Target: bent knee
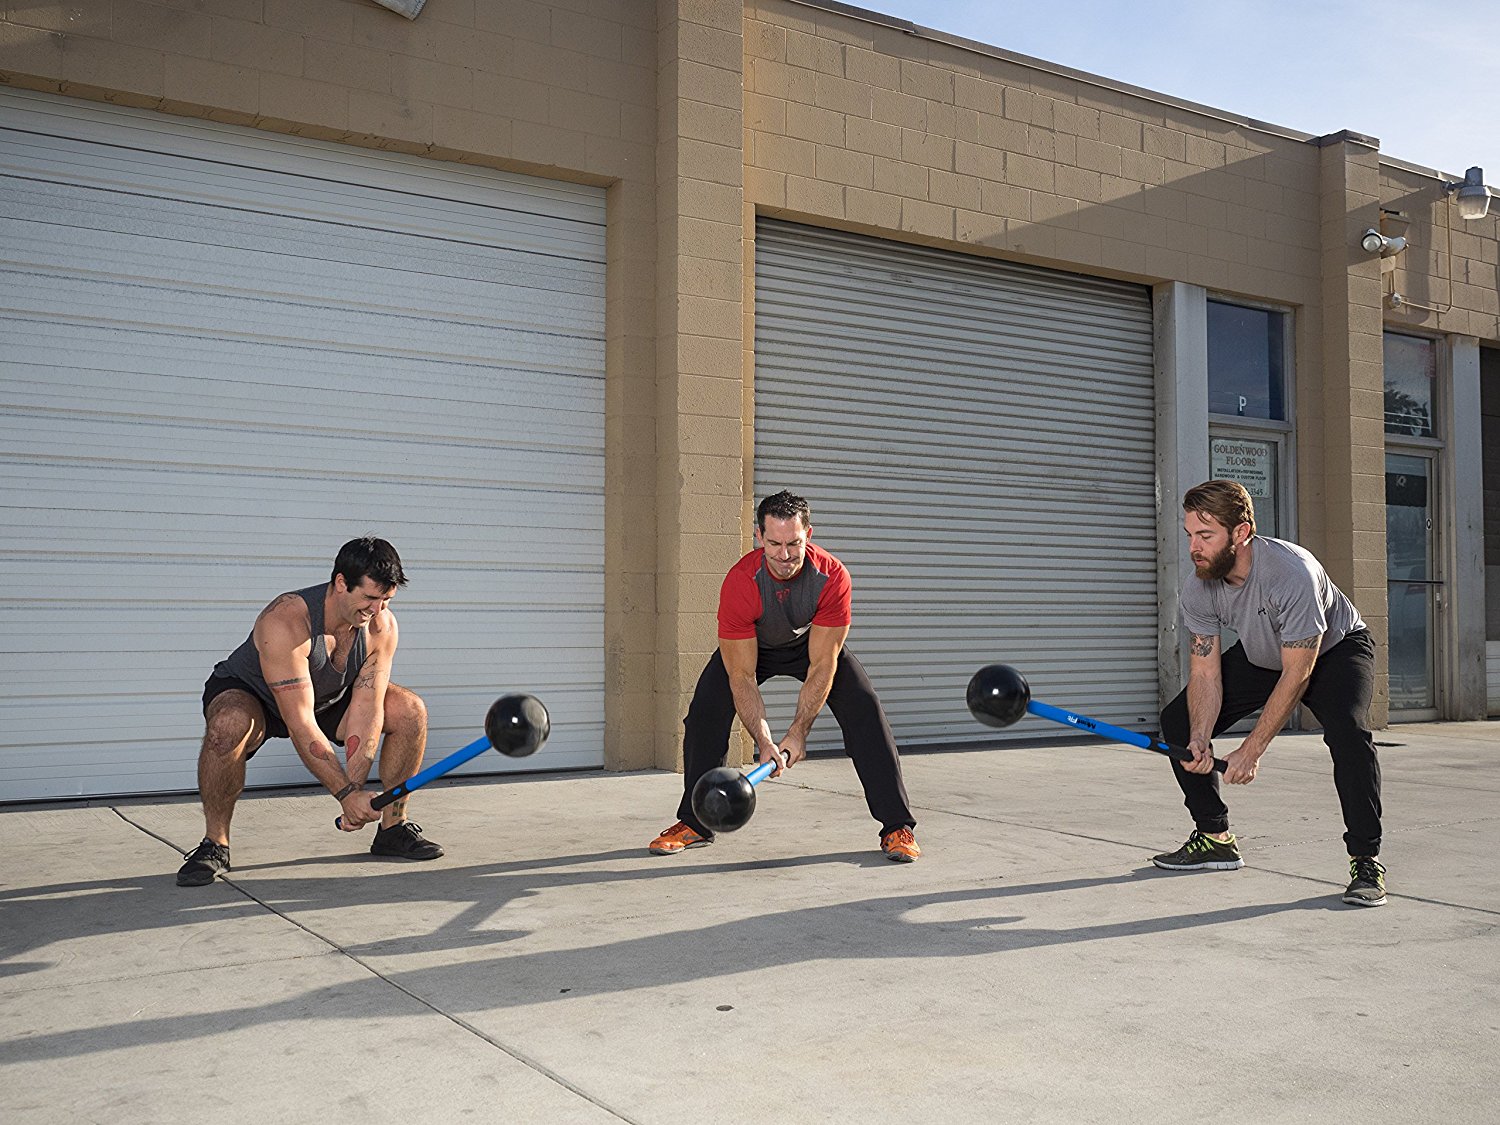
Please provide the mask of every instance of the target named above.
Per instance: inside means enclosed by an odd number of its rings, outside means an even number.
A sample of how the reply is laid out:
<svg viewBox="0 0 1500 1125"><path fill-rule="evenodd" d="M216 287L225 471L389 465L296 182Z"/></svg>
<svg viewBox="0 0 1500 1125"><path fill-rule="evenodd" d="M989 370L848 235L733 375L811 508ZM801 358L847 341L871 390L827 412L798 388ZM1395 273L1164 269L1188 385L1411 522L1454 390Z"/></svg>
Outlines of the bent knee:
<svg viewBox="0 0 1500 1125"><path fill-rule="evenodd" d="M427 722L427 710L425 702L415 693L396 684L390 684L387 689L384 706L385 731L393 731L416 728L425 730Z"/></svg>
<svg viewBox="0 0 1500 1125"><path fill-rule="evenodd" d="M205 755L230 760L245 757L264 741L266 729L263 715L233 704L210 709L206 722L202 750Z"/></svg>

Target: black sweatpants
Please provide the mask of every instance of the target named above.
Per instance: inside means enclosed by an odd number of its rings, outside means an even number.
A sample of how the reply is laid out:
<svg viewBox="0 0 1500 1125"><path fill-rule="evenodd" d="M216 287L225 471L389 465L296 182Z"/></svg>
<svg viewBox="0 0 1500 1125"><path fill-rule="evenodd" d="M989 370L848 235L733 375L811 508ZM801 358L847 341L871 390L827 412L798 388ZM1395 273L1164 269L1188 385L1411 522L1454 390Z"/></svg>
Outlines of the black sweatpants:
<svg viewBox="0 0 1500 1125"><path fill-rule="evenodd" d="M1332 755L1335 783L1346 828L1344 839L1350 856L1377 856L1381 841L1381 778L1373 737L1366 725L1374 687L1375 649L1368 629L1351 634L1317 660L1302 701L1323 726L1324 740ZM1213 729L1214 738L1243 718L1261 709L1280 680L1281 671L1252 665L1238 642L1222 655L1223 702ZM1200 832L1221 833L1228 830L1229 810L1220 795L1219 774L1191 774L1173 759L1174 774L1185 795L1185 804ZM1184 746L1191 736L1186 688L1161 713L1163 739Z"/></svg>
<svg viewBox="0 0 1500 1125"><path fill-rule="evenodd" d="M881 835L901 827L915 827L903 781L895 739L872 685L861 664L847 648L841 648L827 704L843 732L845 752L852 759L872 816L881 826ZM684 760L684 793L677 816L702 835L713 836L693 815L690 793L704 773L725 763L736 710L727 672L720 652L715 651L701 674L685 721ZM808 645L759 650L756 672L757 685L774 676L788 675L804 682L809 670Z"/></svg>

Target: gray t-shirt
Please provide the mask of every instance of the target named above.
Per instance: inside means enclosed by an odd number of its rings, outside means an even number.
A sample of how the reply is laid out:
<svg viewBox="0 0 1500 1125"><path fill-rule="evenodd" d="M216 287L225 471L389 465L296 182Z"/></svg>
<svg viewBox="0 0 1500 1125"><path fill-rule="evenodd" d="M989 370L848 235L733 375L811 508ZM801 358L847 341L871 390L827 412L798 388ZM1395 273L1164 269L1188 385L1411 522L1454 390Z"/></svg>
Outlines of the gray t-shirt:
<svg viewBox="0 0 1500 1125"><path fill-rule="evenodd" d="M1226 627L1238 634L1250 663L1268 669L1281 670L1281 645L1322 634L1319 656L1366 626L1351 601L1334 585L1315 556L1295 543L1257 535L1252 538L1252 568L1245 582L1237 588L1222 580L1205 580L1190 575L1181 596L1181 618L1187 630L1198 635L1217 635Z"/></svg>

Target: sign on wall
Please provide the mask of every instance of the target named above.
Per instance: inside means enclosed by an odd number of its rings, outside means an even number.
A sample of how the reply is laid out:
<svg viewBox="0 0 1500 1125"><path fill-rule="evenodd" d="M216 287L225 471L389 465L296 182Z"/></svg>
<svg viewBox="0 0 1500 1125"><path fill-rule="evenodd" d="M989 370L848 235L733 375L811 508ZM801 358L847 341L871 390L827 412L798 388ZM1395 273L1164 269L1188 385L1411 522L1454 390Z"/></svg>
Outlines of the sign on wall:
<svg viewBox="0 0 1500 1125"><path fill-rule="evenodd" d="M1245 487L1254 504L1257 532L1274 537L1278 535L1277 490L1277 447L1274 441L1224 437L1210 437L1211 475L1216 479L1233 480Z"/></svg>

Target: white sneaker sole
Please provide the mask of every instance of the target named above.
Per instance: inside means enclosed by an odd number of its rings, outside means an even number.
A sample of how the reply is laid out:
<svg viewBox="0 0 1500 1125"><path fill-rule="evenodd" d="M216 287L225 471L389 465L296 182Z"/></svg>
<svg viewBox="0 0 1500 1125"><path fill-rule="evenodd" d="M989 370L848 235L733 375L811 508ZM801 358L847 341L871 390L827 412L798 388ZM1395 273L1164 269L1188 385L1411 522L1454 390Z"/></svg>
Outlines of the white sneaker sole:
<svg viewBox="0 0 1500 1125"><path fill-rule="evenodd" d="M1244 864L1243 859L1230 860L1210 861L1181 865L1168 863L1158 858L1153 858L1152 863L1163 870L1181 871L1208 870L1234 870L1242 868Z"/></svg>

